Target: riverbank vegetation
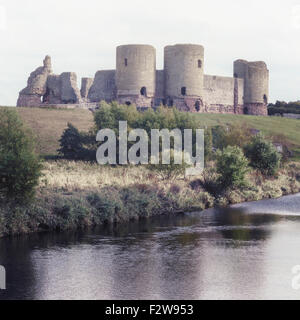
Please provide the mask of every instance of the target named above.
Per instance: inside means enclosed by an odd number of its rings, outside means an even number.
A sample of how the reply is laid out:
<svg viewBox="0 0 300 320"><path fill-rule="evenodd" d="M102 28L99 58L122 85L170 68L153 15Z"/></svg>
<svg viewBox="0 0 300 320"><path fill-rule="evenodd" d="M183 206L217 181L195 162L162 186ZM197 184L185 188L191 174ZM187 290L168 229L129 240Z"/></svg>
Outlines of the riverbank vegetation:
<svg viewBox="0 0 300 320"><path fill-rule="evenodd" d="M64 230L76 228L84 228L107 223L117 223L167 213L175 213L193 211L200 211L206 208L262 199L279 197L288 194L300 192L300 163L290 159L289 145L283 145L283 156L278 153L270 138L254 131L248 123L238 123L212 126L204 125L199 128L205 128L205 170L201 175L194 177L185 177L183 168L171 166L171 174L166 174L150 165L128 166L99 166L95 160L96 147L95 134L100 128L110 128L116 130L119 119L128 121L128 128L144 128L148 133L151 128L165 128L194 129L199 127L196 116L173 109L161 109L156 112L150 110L140 114L133 107L103 104L101 109L94 114L95 124L82 131L71 123L60 138L60 159L44 161L40 167L41 163L33 152L33 148L30 143L29 153L35 161L36 167L32 167L31 191L32 201L22 201L18 198L9 197L2 192L0 207L0 236L51 230ZM13 146L19 144L16 139L11 145L12 154L19 160L11 168L12 172L19 170L21 164L29 159L25 152L19 152ZM31 134L24 128L24 141L34 142ZM15 129L8 132L1 132L1 146L5 136L14 135ZM21 124L14 111L10 111L14 123ZM23 179L19 185L25 188L27 179ZM0 171L4 172L3 162L1 157L0 162ZM5 184L6 180L2 178L1 182Z"/></svg>
<svg viewBox="0 0 300 320"><path fill-rule="evenodd" d="M0 110L0 201L2 202L8 199L12 199L16 202L24 202L32 200L34 196L34 187L38 184L41 173L42 166L39 158L35 151L35 145L34 138L30 130L24 126L17 114L13 111L3 109L5 110Z"/></svg>
<svg viewBox="0 0 300 320"><path fill-rule="evenodd" d="M118 223L161 214L200 211L206 208L269 198L274 198L293 193L300 192L300 164L292 162L280 169L275 177L265 177L258 171L253 169L246 174L247 186L230 188L221 193L217 193L215 187L211 188L218 178L214 162L209 163L204 173L200 177L185 179L182 175L175 180L164 180L143 166L135 167L99 167L99 165L86 162L62 160L63 161L48 161L44 163L43 175L38 186L35 200L31 204L24 205L8 202L0 206L0 236L33 232L54 230L58 231L77 228L85 228L106 223Z"/></svg>

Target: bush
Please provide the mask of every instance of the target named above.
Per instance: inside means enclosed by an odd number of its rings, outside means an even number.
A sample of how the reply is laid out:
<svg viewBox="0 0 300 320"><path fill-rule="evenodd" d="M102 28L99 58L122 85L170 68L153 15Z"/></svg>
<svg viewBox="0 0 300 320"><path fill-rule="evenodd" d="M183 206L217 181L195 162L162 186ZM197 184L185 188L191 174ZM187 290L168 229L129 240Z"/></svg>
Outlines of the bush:
<svg viewBox="0 0 300 320"><path fill-rule="evenodd" d="M240 124L228 125L227 127L219 126L218 126L213 129L214 137L214 146L218 149L222 149L227 147L228 146L237 146L241 148L242 148L251 141L251 135L252 137L251 129L248 125L247 123L242 123Z"/></svg>
<svg viewBox="0 0 300 320"><path fill-rule="evenodd" d="M84 227L89 225L89 211L86 203L84 199L76 198L71 198L69 199L57 198L53 210L53 214L56 220L56 229L61 230L65 230L69 229L74 228Z"/></svg>
<svg viewBox="0 0 300 320"><path fill-rule="evenodd" d="M96 130L106 129L107 128L113 130L118 138L119 134L119 121L127 121L128 131L129 132L133 129L143 129L147 132L149 139L149 155L150 157L151 143L151 129L167 129L169 130L178 129L182 132L182 138L184 135L184 129L193 129L193 138L196 136L196 129L198 129L197 123L194 118L190 113L182 112L175 108L170 108L160 107L155 111L151 108L143 112L137 111L136 107L132 105L130 106L120 105L115 102L109 104L105 102L101 102L100 106L100 110L95 113L94 118ZM205 151L205 153L209 158L211 150L211 136L208 131L205 136L208 147ZM133 142L128 142L128 150L135 143ZM172 148L174 141L172 136L170 140L171 145L170 148ZM196 147L195 139L193 139L193 149L195 152L195 145ZM118 158L118 146L119 142L117 137L117 160Z"/></svg>
<svg viewBox="0 0 300 320"><path fill-rule="evenodd" d="M202 176L202 177L199 181L201 187L205 190L212 195L217 197L221 192L222 191L222 187L219 181L219 177L214 168L206 168L203 173ZM190 185L193 187L193 185L195 186L196 182L193 183L195 184Z"/></svg>
<svg viewBox="0 0 300 320"><path fill-rule="evenodd" d="M217 172L220 176L218 180L222 188L227 189L233 187L240 187L248 185L245 180L246 173L249 171L248 165L248 161L245 156L241 148L234 146L229 146L222 151L218 150L217 155L217 163L216 161Z"/></svg>
<svg viewBox="0 0 300 320"><path fill-rule="evenodd" d="M245 153L247 157L250 161L250 165L254 168L259 170L263 175L271 176L275 174L280 166L281 156L277 151L273 144L265 139L263 135L259 134L252 138L252 142L245 146Z"/></svg>
<svg viewBox="0 0 300 320"><path fill-rule="evenodd" d="M173 180L185 175L185 170L190 167L192 166L190 165L185 163L184 158L184 154L182 151L182 164L175 164L175 162L174 158L175 158L173 149L171 149L170 152L170 164L163 164L162 161L162 153L160 153L160 155L159 164L150 164L148 165L148 169L155 172L162 180Z"/></svg>
<svg viewBox="0 0 300 320"><path fill-rule="evenodd" d="M213 139L212 137L213 142L213 146L217 149L222 149L226 146L225 145L226 127L219 125L212 128L212 133Z"/></svg>
<svg viewBox="0 0 300 320"><path fill-rule="evenodd" d="M274 145L274 143L276 143L280 144L282 147L281 159L281 163L287 163L293 155L292 149L292 145L288 140L284 134L276 134L278 135L274 135L270 136L270 138Z"/></svg>
<svg viewBox="0 0 300 320"><path fill-rule="evenodd" d="M177 179L182 176L184 176L186 167L183 163L182 165L172 163L167 165L161 164L153 165L149 165L148 168L153 171L163 180L173 180Z"/></svg>
<svg viewBox="0 0 300 320"><path fill-rule="evenodd" d="M93 208L94 212L94 219L96 224L107 222L114 222L120 214L122 210L123 206L119 193L115 193L115 190L108 190L108 192L103 192L102 194L94 193L87 196L87 200Z"/></svg>
<svg viewBox="0 0 300 320"><path fill-rule="evenodd" d="M71 160L96 160L96 154L95 147L93 147L93 141L95 141L95 135L92 134L92 132L81 132L74 126L70 123L68 123L68 128L64 131L62 136L60 140L59 140L61 148L58 151L59 154L63 156L63 158ZM85 145L89 145L86 149Z"/></svg>
<svg viewBox="0 0 300 320"><path fill-rule="evenodd" d="M5 110L0 110L0 197L13 200L19 202L27 201L33 198L36 186L41 175L41 163L39 158L36 154L34 140L31 131L25 128L22 122L15 111L3 109Z"/></svg>
<svg viewBox="0 0 300 320"><path fill-rule="evenodd" d="M118 133L119 121L127 121L128 127L130 128L134 127L134 125L138 120L141 114L137 110L135 106L131 105L130 106L124 105L120 105L115 102L109 104L103 101L100 104L100 110L95 113L94 117L95 125L98 130L105 129L110 129L114 130L117 135Z"/></svg>

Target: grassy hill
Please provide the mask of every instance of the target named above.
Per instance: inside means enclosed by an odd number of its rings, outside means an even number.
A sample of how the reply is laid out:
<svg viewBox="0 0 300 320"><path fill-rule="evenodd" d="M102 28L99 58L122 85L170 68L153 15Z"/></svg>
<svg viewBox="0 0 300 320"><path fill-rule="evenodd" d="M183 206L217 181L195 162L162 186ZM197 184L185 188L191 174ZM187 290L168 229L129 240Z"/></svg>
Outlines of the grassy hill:
<svg viewBox="0 0 300 320"><path fill-rule="evenodd" d="M67 127L68 122L70 122L76 126L80 130L88 130L93 124L93 115L91 111L79 109L62 109L28 108L16 108L23 121L32 129L37 138L38 145L38 149L41 155L45 156L48 155L57 155L57 150L59 147L59 140L63 132Z"/></svg>
<svg viewBox="0 0 300 320"><path fill-rule="evenodd" d="M250 127L261 131L268 136L277 136L284 135L289 143L291 144L295 159L300 159L300 120L295 119L291 119L279 117L263 117L259 116L239 115L234 115L226 114L222 115L218 114L195 114L201 125L212 126L226 124L242 123L247 122Z"/></svg>
<svg viewBox="0 0 300 320"><path fill-rule="evenodd" d="M27 125L32 128L37 137L39 150L42 155L57 155L56 151L59 147L58 141L68 122L72 123L80 130L88 130L93 124L93 115L89 110L75 109L57 109L35 108L17 108L18 113ZM204 114L196 114L194 115L199 122L199 127L247 122L251 128L260 130L267 135L284 135L292 146L296 158L300 159L300 120L289 119L280 117L265 117L238 115Z"/></svg>

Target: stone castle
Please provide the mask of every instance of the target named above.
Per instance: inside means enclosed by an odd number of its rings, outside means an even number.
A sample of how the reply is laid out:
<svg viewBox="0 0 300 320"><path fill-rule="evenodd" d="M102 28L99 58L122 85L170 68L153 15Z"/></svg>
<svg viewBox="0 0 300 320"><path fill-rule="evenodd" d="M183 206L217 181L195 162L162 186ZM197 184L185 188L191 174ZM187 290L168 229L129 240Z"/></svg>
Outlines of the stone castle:
<svg viewBox="0 0 300 320"><path fill-rule="evenodd" d="M28 107L50 106L75 107L96 107L102 99L108 102L115 101L128 105L133 104L142 109L161 105L174 106L183 111L209 113L249 114L254 115L267 115L267 108L269 92L269 71L265 62L248 62L244 60L238 60L234 62L234 77L213 76L204 74L204 49L202 45L183 44L164 47L164 70L156 70L156 49L149 45L124 45L117 47L116 70L103 70L96 72L95 78L82 78L80 91L77 85L77 78L75 73L67 72L57 75L52 72L51 58L47 55L44 61L44 66L37 68L29 77L27 87L20 92L17 106Z"/></svg>

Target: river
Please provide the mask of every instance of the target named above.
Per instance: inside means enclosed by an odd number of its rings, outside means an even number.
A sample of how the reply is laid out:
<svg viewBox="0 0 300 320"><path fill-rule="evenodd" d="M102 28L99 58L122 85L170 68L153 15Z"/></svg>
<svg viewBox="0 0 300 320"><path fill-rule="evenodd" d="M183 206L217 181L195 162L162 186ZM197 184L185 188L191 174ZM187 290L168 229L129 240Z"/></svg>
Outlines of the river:
<svg viewBox="0 0 300 320"><path fill-rule="evenodd" d="M300 194L277 199L243 204L224 209L212 209L197 213L190 213L173 216L162 216L122 225L98 228L92 231L78 232L39 234L0 239L0 265L5 266L7 274L7 291L0 291L0 299L300 299L300 291L292 286L293 277L292 268L300 263Z"/></svg>

